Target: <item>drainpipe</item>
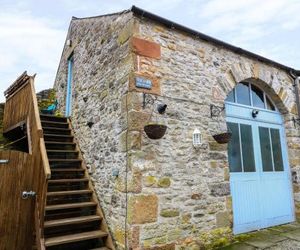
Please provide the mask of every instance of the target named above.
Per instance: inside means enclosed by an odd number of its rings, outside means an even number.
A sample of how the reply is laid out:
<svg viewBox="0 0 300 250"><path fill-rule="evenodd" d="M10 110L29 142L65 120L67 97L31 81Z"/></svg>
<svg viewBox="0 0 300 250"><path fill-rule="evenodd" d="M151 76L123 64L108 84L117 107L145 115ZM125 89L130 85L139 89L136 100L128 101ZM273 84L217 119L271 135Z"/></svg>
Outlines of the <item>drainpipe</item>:
<svg viewBox="0 0 300 250"><path fill-rule="evenodd" d="M293 85L295 90L296 102L297 107L298 119L300 119L300 107L299 92L299 88L300 76L300 72L296 71L291 71L290 74L294 80L294 85Z"/></svg>

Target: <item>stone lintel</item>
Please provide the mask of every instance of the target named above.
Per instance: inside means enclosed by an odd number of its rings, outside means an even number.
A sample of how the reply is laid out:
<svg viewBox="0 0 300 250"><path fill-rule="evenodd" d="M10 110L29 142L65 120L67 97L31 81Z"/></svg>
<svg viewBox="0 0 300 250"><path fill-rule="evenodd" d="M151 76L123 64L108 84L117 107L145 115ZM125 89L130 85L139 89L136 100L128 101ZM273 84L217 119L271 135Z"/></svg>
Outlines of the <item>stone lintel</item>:
<svg viewBox="0 0 300 250"><path fill-rule="evenodd" d="M161 49L160 45L154 42L139 38L135 37L132 37L131 41L132 45L132 49L135 53L139 55L156 59L160 59L161 57Z"/></svg>

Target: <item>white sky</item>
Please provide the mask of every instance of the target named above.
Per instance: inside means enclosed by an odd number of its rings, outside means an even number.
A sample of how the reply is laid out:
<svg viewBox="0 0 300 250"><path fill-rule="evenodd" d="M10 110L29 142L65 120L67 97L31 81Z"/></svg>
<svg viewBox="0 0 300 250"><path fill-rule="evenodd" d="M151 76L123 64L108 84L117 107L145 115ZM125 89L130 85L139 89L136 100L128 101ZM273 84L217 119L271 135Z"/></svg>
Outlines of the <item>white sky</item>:
<svg viewBox="0 0 300 250"><path fill-rule="evenodd" d="M133 1L125 0L0 0L0 102L4 101L3 92L25 69L30 74L36 73L36 91L52 87L70 20L72 16L83 17L110 13L127 9L134 5L224 41L251 51L296 69L300 69L300 51L299 47L300 35L300 0L184 0L139 0Z"/></svg>

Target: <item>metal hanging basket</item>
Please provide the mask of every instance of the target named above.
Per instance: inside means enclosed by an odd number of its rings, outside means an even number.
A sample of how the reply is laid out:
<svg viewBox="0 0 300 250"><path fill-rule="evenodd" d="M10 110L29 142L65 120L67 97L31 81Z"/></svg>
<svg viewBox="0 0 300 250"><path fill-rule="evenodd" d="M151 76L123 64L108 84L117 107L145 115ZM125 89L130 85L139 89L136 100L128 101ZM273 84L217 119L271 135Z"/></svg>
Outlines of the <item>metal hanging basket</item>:
<svg viewBox="0 0 300 250"><path fill-rule="evenodd" d="M160 139L165 135L167 128L167 126L162 124L148 124L144 126L144 130L147 135L150 139Z"/></svg>
<svg viewBox="0 0 300 250"><path fill-rule="evenodd" d="M224 144L229 142L232 136L232 132L230 131L229 131L222 133L213 135L213 138L220 144Z"/></svg>

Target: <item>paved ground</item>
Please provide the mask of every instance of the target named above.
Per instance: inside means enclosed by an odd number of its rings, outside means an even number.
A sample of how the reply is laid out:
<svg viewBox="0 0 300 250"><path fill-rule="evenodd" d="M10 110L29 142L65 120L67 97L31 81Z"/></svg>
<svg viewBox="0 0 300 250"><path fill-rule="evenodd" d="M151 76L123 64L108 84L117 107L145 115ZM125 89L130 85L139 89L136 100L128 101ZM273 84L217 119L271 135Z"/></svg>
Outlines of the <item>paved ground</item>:
<svg viewBox="0 0 300 250"><path fill-rule="evenodd" d="M300 225L299 221L294 223L278 226L252 233L249 233L249 238L244 241L245 242L236 243L232 245L222 248L222 250L255 250L259 249L276 250L300 250Z"/></svg>

